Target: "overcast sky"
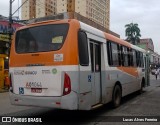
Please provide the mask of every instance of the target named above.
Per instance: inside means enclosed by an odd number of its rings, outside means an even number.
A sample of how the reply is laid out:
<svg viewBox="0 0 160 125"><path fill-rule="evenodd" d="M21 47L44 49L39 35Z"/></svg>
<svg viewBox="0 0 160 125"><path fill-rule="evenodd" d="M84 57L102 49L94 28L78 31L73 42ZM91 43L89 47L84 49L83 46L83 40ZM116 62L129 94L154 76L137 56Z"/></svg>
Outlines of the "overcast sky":
<svg viewBox="0 0 160 125"><path fill-rule="evenodd" d="M9 1L11 0L0 0L0 15L2 15L8 17L9 15ZM15 0L13 3L13 7L12 12L16 12L14 11L18 9L18 1L19 1L19 6L21 4L21 0L17 0ZM17 13L13 16L18 16L18 10Z"/></svg>
<svg viewBox="0 0 160 125"><path fill-rule="evenodd" d="M160 55L160 0L110 0L111 4L110 12L110 29L120 35L122 39L125 39L125 25L133 22L134 23L138 23L140 30L141 28L141 33L142 37L140 38L152 38L152 39L154 43L155 51L159 53ZM9 0L0 0L0 15L8 16L9 14ZM13 13L18 7L18 0L15 0L15 1L13 4ZM17 13L13 16L17 16L19 14Z"/></svg>
<svg viewBox="0 0 160 125"><path fill-rule="evenodd" d="M119 34L120 34L121 38L123 39L127 38L125 36L125 25L133 22L134 23L138 23L139 27L140 28L142 37L140 38L152 38L152 39L154 43L155 51L159 53L160 55L160 0L110 0L111 4L110 17L110 29L115 32Z"/></svg>

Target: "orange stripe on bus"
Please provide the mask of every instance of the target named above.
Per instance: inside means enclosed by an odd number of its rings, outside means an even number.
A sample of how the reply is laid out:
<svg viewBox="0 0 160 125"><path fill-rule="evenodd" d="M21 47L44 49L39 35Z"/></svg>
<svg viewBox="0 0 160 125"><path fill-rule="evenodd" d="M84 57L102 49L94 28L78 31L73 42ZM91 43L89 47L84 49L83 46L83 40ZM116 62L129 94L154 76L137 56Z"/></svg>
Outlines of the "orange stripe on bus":
<svg viewBox="0 0 160 125"><path fill-rule="evenodd" d="M133 67L116 67L123 72L127 73L135 77L136 77L140 76L138 75L138 71L137 68Z"/></svg>

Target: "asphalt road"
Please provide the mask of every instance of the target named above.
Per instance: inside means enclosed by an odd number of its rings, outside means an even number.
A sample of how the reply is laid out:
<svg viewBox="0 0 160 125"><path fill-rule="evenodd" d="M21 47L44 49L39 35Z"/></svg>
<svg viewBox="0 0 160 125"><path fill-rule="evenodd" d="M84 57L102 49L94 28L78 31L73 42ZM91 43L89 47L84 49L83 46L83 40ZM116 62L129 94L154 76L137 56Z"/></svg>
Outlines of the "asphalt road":
<svg viewBox="0 0 160 125"><path fill-rule="evenodd" d="M151 86L144 89L143 94L139 95L135 93L123 98L122 101L122 105L116 109L112 109L111 104L104 105L104 106L98 109L91 111L73 111L61 110L45 108L33 107L18 106L14 106L10 105L8 94L8 92L4 93L0 93L0 116L11 116L37 118L42 118L42 123L47 124L51 124L55 125L60 124L73 124L100 125L133 125L140 125L138 124L147 125L160 125L160 122L126 122L121 120L138 118L142 120L146 118L156 118L160 120L160 79L156 80L152 75L151 77ZM8 125L12 124L10 123L4 123ZM141 116L145 116L146 117L141 117ZM127 116L132 116L130 117Z"/></svg>

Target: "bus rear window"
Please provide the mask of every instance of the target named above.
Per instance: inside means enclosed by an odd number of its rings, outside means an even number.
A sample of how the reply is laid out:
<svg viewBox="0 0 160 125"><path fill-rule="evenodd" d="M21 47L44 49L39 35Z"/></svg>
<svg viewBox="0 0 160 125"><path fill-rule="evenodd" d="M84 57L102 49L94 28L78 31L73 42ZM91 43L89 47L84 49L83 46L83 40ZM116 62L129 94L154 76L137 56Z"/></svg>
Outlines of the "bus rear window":
<svg viewBox="0 0 160 125"><path fill-rule="evenodd" d="M62 46L66 38L68 32L69 26L69 24L55 24L57 25L49 24L51 25L46 25L29 28L21 30L16 33L16 40L15 44L16 52L19 53L30 53L41 52L54 51L59 50Z"/></svg>

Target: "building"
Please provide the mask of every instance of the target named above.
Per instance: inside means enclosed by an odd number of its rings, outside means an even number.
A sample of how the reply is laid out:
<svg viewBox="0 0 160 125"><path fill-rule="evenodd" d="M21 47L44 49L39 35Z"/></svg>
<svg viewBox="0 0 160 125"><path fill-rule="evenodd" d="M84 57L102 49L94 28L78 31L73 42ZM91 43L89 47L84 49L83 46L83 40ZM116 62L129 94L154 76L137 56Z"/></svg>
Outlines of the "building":
<svg viewBox="0 0 160 125"><path fill-rule="evenodd" d="M6 76L7 78L8 74L8 60L9 62L8 58L10 47L9 48L10 44L9 35L8 36L9 29L9 25L8 18L1 15L0 16L0 92L4 87L4 80ZM13 22L12 27L12 29L13 33L16 29L17 28L22 26L22 24L17 23Z"/></svg>
<svg viewBox="0 0 160 125"><path fill-rule="evenodd" d="M158 53L154 52L154 44L151 38L147 38L145 39L140 39L140 43L136 46L140 46L138 47L145 49L149 54L150 52L150 64L152 68L155 67L159 66L160 64L160 55Z"/></svg>
<svg viewBox="0 0 160 125"><path fill-rule="evenodd" d="M9 46L10 41L9 40L9 34L8 36L9 29L8 20L4 19L0 20L0 54L4 54L8 55L8 51L6 51L8 46ZM22 25L17 23L13 23L12 26L12 30L13 32L17 29L16 28L23 26Z"/></svg>
<svg viewBox="0 0 160 125"><path fill-rule="evenodd" d="M159 54L155 52L151 52L150 57L150 61L151 65L160 65L160 55Z"/></svg>
<svg viewBox="0 0 160 125"><path fill-rule="evenodd" d="M26 0L22 0L22 3L26 2L22 7L22 18L23 20L27 20L29 19L43 17L51 15L54 15L66 12L75 12L93 21L106 28L107 29L109 29L110 21L110 0L28 0L29 1L25 2Z"/></svg>
<svg viewBox="0 0 160 125"><path fill-rule="evenodd" d="M6 35L9 31L9 25L7 24L9 24L8 20L0 20L0 35L1 33L4 34L6 33ZM12 30L14 33L17 28L22 26L22 24L17 23L13 23L12 26ZM0 40L1 40L1 39L0 38Z"/></svg>
<svg viewBox="0 0 160 125"><path fill-rule="evenodd" d="M145 39L140 39L140 43L138 45L139 47L145 49L147 51L154 52L154 46L153 42L151 38L147 38Z"/></svg>

